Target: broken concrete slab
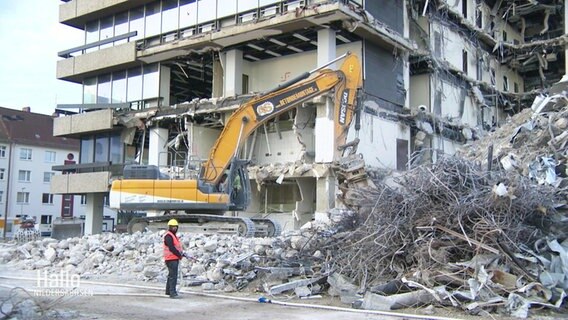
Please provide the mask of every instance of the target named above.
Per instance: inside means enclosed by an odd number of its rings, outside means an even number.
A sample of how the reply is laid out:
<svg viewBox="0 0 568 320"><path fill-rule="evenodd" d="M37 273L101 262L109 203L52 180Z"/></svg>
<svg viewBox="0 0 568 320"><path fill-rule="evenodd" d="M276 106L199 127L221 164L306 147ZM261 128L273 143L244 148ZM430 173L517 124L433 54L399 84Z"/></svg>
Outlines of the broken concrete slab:
<svg viewBox="0 0 568 320"><path fill-rule="evenodd" d="M435 302L436 300L427 290L419 290L417 291L387 296L383 296L369 292L365 294L362 305L362 309L373 310L379 310L384 311L400 309L411 307L416 307L430 304Z"/></svg>
<svg viewBox="0 0 568 320"><path fill-rule="evenodd" d="M362 297L358 294L359 288L350 282L347 278L336 272L327 277L327 282L331 285L330 289L331 293L335 293L339 295L342 303L350 304Z"/></svg>
<svg viewBox="0 0 568 320"><path fill-rule="evenodd" d="M324 278L325 277L317 277L315 278L305 279L292 281L287 283L270 287L267 293L271 295L274 295L291 290L293 290L299 287L306 286L317 282Z"/></svg>
<svg viewBox="0 0 568 320"><path fill-rule="evenodd" d="M307 286L299 286L301 287L296 287L294 290L294 292L298 298L307 297L311 295L312 294L311 289Z"/></svg>

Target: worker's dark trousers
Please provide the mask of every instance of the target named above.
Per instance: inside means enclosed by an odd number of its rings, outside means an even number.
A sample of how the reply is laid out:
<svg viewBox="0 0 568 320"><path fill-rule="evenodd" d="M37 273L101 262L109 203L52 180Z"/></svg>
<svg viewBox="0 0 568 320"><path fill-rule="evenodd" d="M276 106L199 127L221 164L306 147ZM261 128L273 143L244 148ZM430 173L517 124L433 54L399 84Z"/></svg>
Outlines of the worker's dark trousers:
<svg viewBox="0 0 568 320"><path fill-rule="evenodd" d="M175 295L177 294L176 287L177 283L178 271L179 260L170 260L165 262L168 269L168 274L166 288L166 295Z"/></svg>

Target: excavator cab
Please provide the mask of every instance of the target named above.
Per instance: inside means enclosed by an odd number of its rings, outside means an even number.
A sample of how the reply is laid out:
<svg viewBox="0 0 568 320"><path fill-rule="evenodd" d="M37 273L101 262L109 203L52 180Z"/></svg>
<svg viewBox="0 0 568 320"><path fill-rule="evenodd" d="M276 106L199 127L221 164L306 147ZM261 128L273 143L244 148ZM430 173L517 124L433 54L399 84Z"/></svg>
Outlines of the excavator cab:
<svg viewBox="0 0 568 320"><path fill-rule="evenodd" d="M235 158L231 162L230 166L225 172L216 186L212 187L205 183L202 182L199 187L203 192L208 193L219 192L228 194L229 198L228 211L242 211L246 209L250 202L250 182L248 174L247 167L249 161ZM198 179L201 183L203 179Z"/></svg>

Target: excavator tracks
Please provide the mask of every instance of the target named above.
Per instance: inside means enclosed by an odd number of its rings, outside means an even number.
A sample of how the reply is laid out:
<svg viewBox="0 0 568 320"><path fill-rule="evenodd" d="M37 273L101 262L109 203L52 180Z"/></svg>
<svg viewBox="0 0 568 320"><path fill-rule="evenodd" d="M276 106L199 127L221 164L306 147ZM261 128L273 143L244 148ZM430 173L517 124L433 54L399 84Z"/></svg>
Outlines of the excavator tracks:
<svg viewBox="0 0 568 320"><path fill-rule="evenodd" d="M190 214L179 214L177 215L166 215L150 217L143 217L133 218L129 223L127 229L128 233L141 232L148 230L154 231L165 230L167 222L171 219L176 219L180 225L178 231L185 232L209 234L234 234L244 237L272 237L280 235L281 231L281 225L272 219L266 219L224 216L216 215Z"/></svg>

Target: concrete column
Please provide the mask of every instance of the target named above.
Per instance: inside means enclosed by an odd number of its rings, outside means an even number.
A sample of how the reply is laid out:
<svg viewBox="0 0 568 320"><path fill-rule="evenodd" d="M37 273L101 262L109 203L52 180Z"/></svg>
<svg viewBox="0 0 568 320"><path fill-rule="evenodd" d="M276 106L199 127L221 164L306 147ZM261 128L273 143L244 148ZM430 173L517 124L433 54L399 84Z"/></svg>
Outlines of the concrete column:
<svg viewBox="0 0 568 320"><path fill-rule="evenodd" d="M334 113L332 99L324 96L323 99L315 100L317 107L316 120L314 133L315 137L315 162L325 163L329 163L333 161L335 147L334 134L334 125L333 121ZM316 185L316 220L320 216L325 216L327 211L335 206L335 193L336 177L327 175L317 180ZM318 30L317 66L323 65L336 57L336 44L335 31L328 29ZM335 69L337 65L333 64L327 68Z"/></svg>
<svg viewBox="0 0 568 320"><path fill-rule="evenodd" d="M86 193L87 201L85 211L85 224L84 235L88 235L99 234L102 232L103 216L104 202L104 193Z"/></svg>
<svg viewBox="0 0 568 320"><path fill-rule="evenodd" d="M168 165L167 149L166 145L168 137L168 129L154 127L149 130L149 146L148 163L149 165L166 166Z"/></svg>
<svg viewBox="0 0 568 320"><path fill-rule="evenodd" d="M214 60L213 62L213 66L212 73L213 71L212 84L212 97L214 98L218 98L223 96L223 68L221 62L218 60Z"/></svg>
<svg viewBox="0 0 568 320"><path fill-rule="evenodd" d="M316 215L316 220L322 220L322 217L327 217L327 211L330 209L335 207L335 188L336 178L333 176L327 176L321 178L317 180L316 185L316 209L315 207Z"/></svg>
<svg viewBox="0 0 568 320"><path fill-rule="evenodd" d="M170 106L170 88L171 76L171 72L170 68L162 65L161 67L160 65L160 75L159 79L160 83L159 91L159 95L161 98L160 105L163 106Z"/></svg>
<svg viewBox="0 0 568 320"><path fill-rule="evenodd" d="M318 103L317 110L315 130L315 162L332 162L334 153L334 139L329 139L334 136L333 109L333 105L330 98L325 98L322 103ZM318 30L317 66L323 65L336 57L335 31L328 29ZM336 65L330 65L329 69L335 69Z"/></svg>
<svg viewBox="0 0 568 320"><path fill-rule="evenodd" d="M243 56L243 52L239 50L234 49L229 51L225 53L224 76L224 97L239 95L237 94L242 94L242 74Z"/></svg>

